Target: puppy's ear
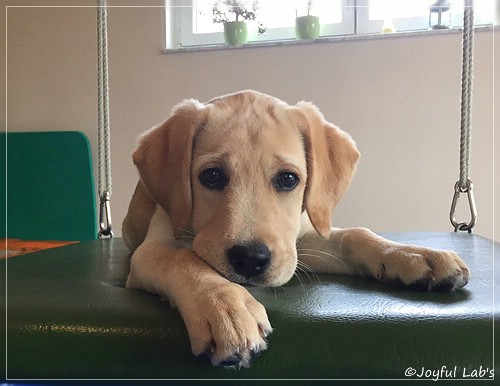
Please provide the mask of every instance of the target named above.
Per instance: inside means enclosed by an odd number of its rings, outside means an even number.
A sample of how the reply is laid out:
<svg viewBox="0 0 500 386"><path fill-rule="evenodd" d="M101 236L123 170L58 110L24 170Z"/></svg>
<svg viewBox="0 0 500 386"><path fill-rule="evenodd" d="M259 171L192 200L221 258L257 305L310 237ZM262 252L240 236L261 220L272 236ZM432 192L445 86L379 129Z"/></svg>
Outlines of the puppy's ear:
<svg viewBox="0 0 500 386"><path fill-rule="evenodd" d="M150 194L169 214L175 234L181 229L188 229L191 220L192 198L190 177L193 142L197 129L202 126L206 118L206 112L203 104L195 100L186 100L175 107L166 121L159 126L155 127L143 134L140 138L138 147L133 154L133 160L139 171L142 182Z"/></svg>
<svg viewBox="0 0 500 386"><path fill-rule="evenodd" d="M299 126L304 139L307 161L307 183L304 198L304 205L312 224L317 232L325 238L329 238L331 227L331 216L333 210L349 186L357 165L360 154L350 136L325 120L323 116L315 106L306 102L299 102L295 107L300 111L301 115Z"/></svg>

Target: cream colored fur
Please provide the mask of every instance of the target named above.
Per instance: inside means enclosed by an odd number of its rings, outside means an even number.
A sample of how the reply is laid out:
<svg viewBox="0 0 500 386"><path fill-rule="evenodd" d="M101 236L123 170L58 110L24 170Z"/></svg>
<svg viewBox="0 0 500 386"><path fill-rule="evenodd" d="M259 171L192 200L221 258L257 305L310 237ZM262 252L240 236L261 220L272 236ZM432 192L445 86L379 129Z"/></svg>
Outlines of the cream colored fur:
<svg viewBox="0 0 500 386"><path fill-rule="evenodd" d="M364 228L331 229L331 213L349 186L360 154L349 135L327 122L315 106L302 101L293 107L280 100L254 91L245 91L216 98L205 104L190 99L180 103L165 122L142 135L139 145L133 156L141 177L131 201L128 213L123 225L123 237L133 253L127 287L143 289L167 297L180 311L189 334L194 355L207 354L214 365L233 366L248 366L253 353L266 349L266 337L272 329L263 306L253 298L243 285L278 286L287 282L294 275L298 260L315 272L337 273L373 277L380 280L420 286L429 289L444 287L450 290L463 287L468 282L469 272L465 264L455 253L393 243ZM269 265L262 274L247 278L237 274L228 260L227 252L232 246L248 244L257 240L269 249L271 256ZM223 189L208 189L199 181L199 175L209 167L225 170L229 181ZM294 190L278 191L272 181L283 171L291 172L299 178Z"/></svg>

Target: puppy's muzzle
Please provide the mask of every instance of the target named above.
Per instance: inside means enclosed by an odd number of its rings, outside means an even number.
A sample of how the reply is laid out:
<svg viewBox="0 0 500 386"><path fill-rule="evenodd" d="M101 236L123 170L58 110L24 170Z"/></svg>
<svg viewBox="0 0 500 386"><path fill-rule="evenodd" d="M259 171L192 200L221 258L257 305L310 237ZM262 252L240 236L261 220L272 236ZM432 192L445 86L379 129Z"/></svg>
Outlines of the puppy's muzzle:
<svg viewBox="0 0 500 386"><path fill-rule="evenodd" d="M269 266L271 262L271 252L266 245L258 242L254 242L246 245L236 245L228 249L227 254L228 260L235 273L248 279L263 274Z"/></svg>

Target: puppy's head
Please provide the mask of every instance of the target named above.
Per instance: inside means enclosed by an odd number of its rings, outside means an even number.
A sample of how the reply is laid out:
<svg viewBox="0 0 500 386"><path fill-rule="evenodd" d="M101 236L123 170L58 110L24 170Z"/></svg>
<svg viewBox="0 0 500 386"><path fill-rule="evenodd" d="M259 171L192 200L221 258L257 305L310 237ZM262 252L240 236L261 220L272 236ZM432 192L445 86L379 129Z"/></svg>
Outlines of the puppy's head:
<svg viewBox="0 0 500 386"><path fill-rule="evenodd" d="M170 216L175 233L178 237L185 229L194 235L192 247L195 253L228 279L236 282L258 285L275 286L283 284L292 277L297 264L296 241L304 226L303 219L309 219L316 231L324 237L329 237L333 209L347 188L354 172L359 154L349 136L327 122L313 105L302 102L293 107L275 98L251 90L212 99L206 105L190 99L178 105L164 124L143 136L134 158L144 184L150 193Z"/></svg>

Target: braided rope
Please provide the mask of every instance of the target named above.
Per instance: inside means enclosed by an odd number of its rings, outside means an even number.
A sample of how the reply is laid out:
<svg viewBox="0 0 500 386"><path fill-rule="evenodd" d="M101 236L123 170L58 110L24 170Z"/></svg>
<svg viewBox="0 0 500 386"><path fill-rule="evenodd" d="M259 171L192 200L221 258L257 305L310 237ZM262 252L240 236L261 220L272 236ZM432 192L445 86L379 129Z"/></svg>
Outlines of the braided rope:
<svg viewBox="0 0 500 386"><path fill-rule="evenodd" d="M462 43L462 75L461 86L462 90L461 99L461 124L460 129L461 133L460 140L460 164L459 185L464 191L467 187L467 180L469 176L470 154L471 118L472 85L473 71L474 30L474 15L473 0L465 0L464 15L464 21Z"/></svg>
<svg viewBox="0 0 500 386"><path fill-rule="evenodd" d="M98 152L99 186L99 193L106 191L111 194L112 184L111 177L110 140L109 117L109 98L108 75L108 53L107 20L106 0L99 0L98 17L98 104L98 136L99 148Z"/></svg>
<svg viewBox="0 0 500 386"><path fill-rule="evenodd" d="M106 0L98 0L97 17L97 29L98 89L98 187L100 200L99 237L101 238L107 236L112 237L112 232L110 208L109 204L112 190L111 169L110 125L109 124L109 97L108 74L108 47L107 24L107 9Z"/></svg>
<svg viewBox="0 0 500 386"><path fill-rule="evenodd" d="M473 70L474 15L473 0L464 0L464 7L463 31L462 40L462 59L461 98L460 150L460 168L459 179L455 185L455 189L450 212L450 219L455 231L468 231L470 234L477 220L477 214L473 192L473 186L469 177L470 155L471 119L472 86ZM456 218L456 210L458 199L463 192L467 194L470 212L470 222L459 222Z"/></svg>

